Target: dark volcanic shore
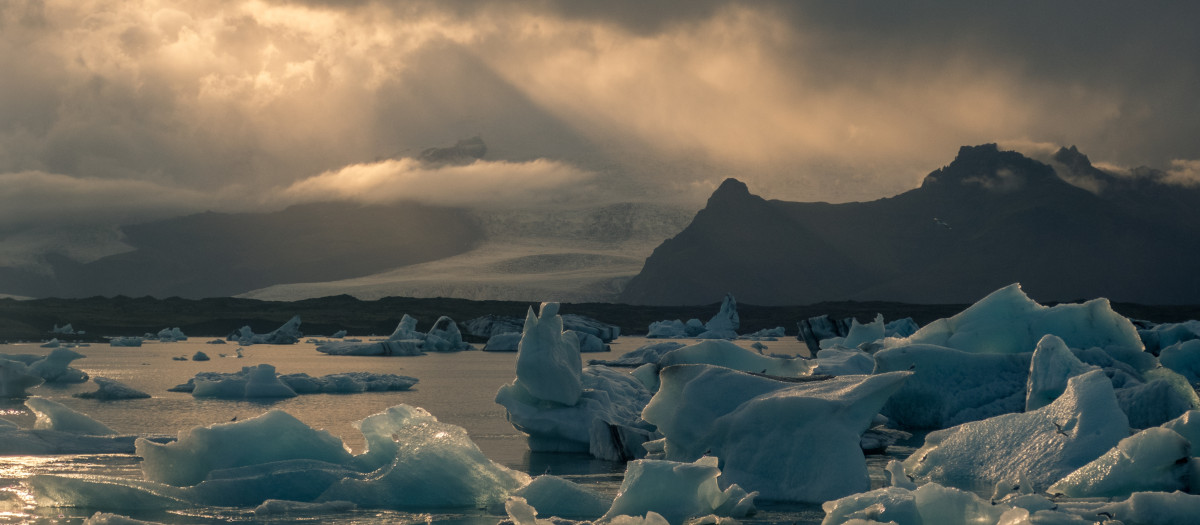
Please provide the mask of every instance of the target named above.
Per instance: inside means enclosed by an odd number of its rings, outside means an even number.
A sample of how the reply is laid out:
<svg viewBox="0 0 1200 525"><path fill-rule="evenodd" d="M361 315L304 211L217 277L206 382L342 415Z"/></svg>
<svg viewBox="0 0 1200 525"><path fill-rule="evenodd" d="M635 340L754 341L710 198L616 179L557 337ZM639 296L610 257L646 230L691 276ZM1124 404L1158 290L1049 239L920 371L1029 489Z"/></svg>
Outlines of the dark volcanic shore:
<svg viewBox="0 0 1200 525"><path fill-rule="evenodd" d="M532 303L505 301L478 301L439 298L427 299L392 297L369 301L345 295L291 302L282 302L232 298L211 298L207 299L104 297L77 299L44 299L26 300L0 299L0 341L49 339L52 326L70 323L75 329L87 331L86 340L99 340L106 336L132 336L177 326L190 337L222 337L247 324L256 332L271 331L295 315L301 316L303 333L314 336L326 335L343 329L354 335L389 335L405 313L420 320L419 330L426 330L439 316L446 315L458 322L489 314L523 317ZM826 314L833 318L854 317L865 323L881 312L888 321L911 316L919 325L960 312L966 304L925 305L888 302L842 301L793 306L762 306L738 304L743 334L782 325L790 336L795 334L798 320ZM602 303L563 304L562 313L579 314L620 326L624 335L643 335L653 320L698 318L706 321L719 310L719 302L701 306L649 306ZM1200 305L1158 306L1114 302L1114 309L1127 317L1158 322L1177 322L1200 318Z"/></svg>

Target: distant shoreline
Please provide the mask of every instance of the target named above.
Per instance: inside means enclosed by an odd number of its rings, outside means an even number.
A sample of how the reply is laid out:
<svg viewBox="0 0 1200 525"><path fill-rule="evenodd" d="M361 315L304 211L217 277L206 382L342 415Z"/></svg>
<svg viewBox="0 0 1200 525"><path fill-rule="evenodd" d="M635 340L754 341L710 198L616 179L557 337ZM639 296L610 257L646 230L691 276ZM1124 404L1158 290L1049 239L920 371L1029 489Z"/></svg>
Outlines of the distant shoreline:
<svg viewBox="0 0 1200 525"><path fill-rule="evenodd" d="M26 300L0 299L0 341L51 339L51 327L71 323L74 328L88 333L78 339L96 341L109 336L135 336L177 326L190 337L222 337L247 324L256 332L269 332L296 314L302 317L301 331L315 337L345 330L353 335L389 335L405 313L419 319L418 330L426 330L440 316L447 315L459 323L488 314L522 317L533 303L510 301L478 301L462 299L392 297L366 301L342 295L288 302L233 298L210 298L206 299L105 297L73 299L50 298ZM793 306L763 306L739 304L742 334L782 325L790 337L797 333L797 321L824 314L834 318L855 317L866 323L879 312L889 321L910 316L920 325L960 312L969 304L926 305L889 302L842 301ZM623 335L644 335L651 321L671 319L708 319L718 311L719 303L697 306L651 306L602 303L563 304L562 313L582 315L621 327ZM1157 322L1177 322L1200 318L1200 305L1177 305L1165 306L1113 303L1114 310L1129 318Z"/></svg>

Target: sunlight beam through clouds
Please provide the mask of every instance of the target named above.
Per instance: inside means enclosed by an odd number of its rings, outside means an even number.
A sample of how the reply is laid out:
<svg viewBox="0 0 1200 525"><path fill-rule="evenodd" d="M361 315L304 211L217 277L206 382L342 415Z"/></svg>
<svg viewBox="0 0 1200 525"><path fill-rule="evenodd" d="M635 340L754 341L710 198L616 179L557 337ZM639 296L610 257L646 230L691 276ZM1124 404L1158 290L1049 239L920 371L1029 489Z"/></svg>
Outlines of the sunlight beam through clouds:
<svg viewBox="0 0 1200 525"><path fill-rule="evenodd" d="M1073 45L1031 53L1023 42L1053 42L1054 34L1034 33L1076 14L1058 6L1008 15L983 8L916 6L909 10L716 1L644 11L632 3L615 2L604 9L491 0L458 3L396 2L86 0L13 1L0 6L0 66L6 73L0 96L0 173L34 191L51 176L112 182L127 198L109 205L158 212L156 201L189 202L175 209L234 211L324 196L368 200L380 194L332 187L355 172L390 173L409 196L465 205L479 200L471 188L528 187L551 193L589 182L613 198L675 200L697 207L724 177L737 176L767 198L839 201L876 199L916 187L925 174L948 162L960 145L997 141L1076 144L1096 161L1133 166L1130 160L1156 162L1177 181L1195 181L1197 150L1157 151L1198 129L1182 109L1157 101L1179 99L1197 80L1195 61L1187 60L1193 32L1159 44L1104 29L1126 21L1119 8L1095 13L1104 23L1063 29ZM478 134L488 143L489 156L473 168L435 169L413 165L415 152ZM105 205L76 203L80 215ZM1106 56L1078 55L1092 48L1106 50ZM1163 77L1148 76L1160 61ZM461 188L454 199L441 190ZM1073 44L1095 38L1097 46Z"/></svg>

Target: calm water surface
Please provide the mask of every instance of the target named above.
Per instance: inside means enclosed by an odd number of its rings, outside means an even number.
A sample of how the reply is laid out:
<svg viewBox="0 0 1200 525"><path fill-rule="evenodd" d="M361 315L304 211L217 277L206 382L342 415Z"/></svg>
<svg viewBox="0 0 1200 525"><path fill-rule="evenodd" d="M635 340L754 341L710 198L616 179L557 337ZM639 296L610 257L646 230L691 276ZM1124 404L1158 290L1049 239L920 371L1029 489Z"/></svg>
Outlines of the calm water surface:
<svg viewBox="0 0 1200 525"><path fill-rule="evenodd" d="M282 409L315 428L324 429L341 438L356 454L362 451L366 443L352 423L399 403L422 407L444 422L462 426L488 457L508 467L535 475L547 473L559 475L614 496L622 478L625 465L573 454L533 454L526 448L525 437L506 422L504 409L493 402L498 388L514 379L516 354L478 351L410 357L368 357L330 356L316 352L314 344L248 346L243 349L244 358L234 358L236 344L206 344L204 337L176 343L147 343L141 348L124 348L98 344L74 349L87 356L72 363L93 377L108 377L153 395L151 399L102 401L73 398L72 393L96 390L96 384L43 385L30 390L30 394L49 398L88 415L124 434L174 434L191 427L253 417L272 409ZM166 391L204 371L230 372L262 363L274 365L280 374L304 372L313 376L356 371L409 375L421 380L411 391L349 394L316 394L269 402L236 401L193 398L190 394ZM126 455L0 457L0 522L79 523L96 509L37 508L21 481L35 474L91 474L141 478L137 457ZM368 510L300 518L271 518L269 523L455 523L494 524L506 516L468 509L460 512L427 514ZM140 519L174 523L259 522L249 508L200 508L189 511L117 512ZM817 506L763 506L751 522L818 523L823 515ZM0 417L30 428L34 419L20 400L0 400ZM585 354L583 358L609 359L645 344L645 339L625 337L613 343L613 353ZM770 352L793 354L804 353L803 343L790 339L767 343ZM0 353L44 354L50 351L35 344L0 345ZM869 458L875 486L882 483L881 469L887 458ZM211 361L176 361L172 357L191 356L199 350L211 356Z"/></svg>

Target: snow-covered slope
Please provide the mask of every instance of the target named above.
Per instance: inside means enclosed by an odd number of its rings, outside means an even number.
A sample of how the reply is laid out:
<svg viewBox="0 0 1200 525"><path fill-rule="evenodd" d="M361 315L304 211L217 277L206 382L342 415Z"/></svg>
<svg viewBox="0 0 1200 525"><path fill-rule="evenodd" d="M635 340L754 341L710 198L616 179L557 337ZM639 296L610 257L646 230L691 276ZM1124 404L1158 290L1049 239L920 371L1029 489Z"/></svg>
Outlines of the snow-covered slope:
<svg viewBox="0 0 1200 525"><path fill-rule="evenodd" d="M568 302L613 301L631 277L639 272L646 258L661 242L682 230L690 220L694 210L656 204L623 203L580 210L509 210L476 212L486 239L473 250L444 259L402 267L363 277L326 282L280 284L244 293L240 297L273 300L295 300L348 293L363 300L390 296L462 298L480 300L557 301Z"/></svg>

